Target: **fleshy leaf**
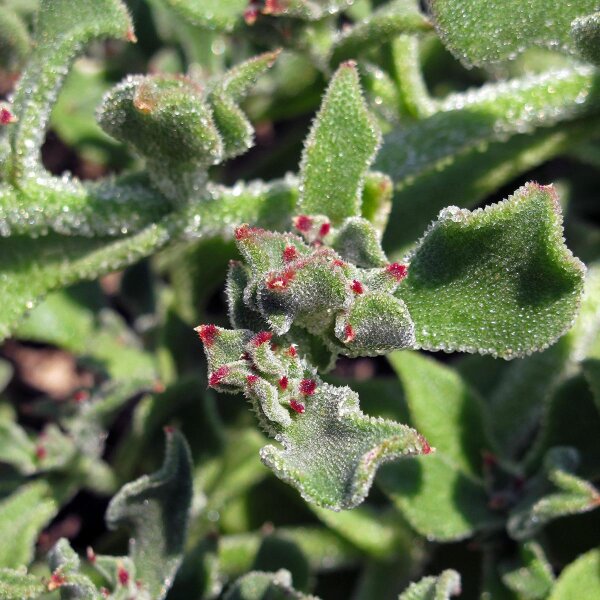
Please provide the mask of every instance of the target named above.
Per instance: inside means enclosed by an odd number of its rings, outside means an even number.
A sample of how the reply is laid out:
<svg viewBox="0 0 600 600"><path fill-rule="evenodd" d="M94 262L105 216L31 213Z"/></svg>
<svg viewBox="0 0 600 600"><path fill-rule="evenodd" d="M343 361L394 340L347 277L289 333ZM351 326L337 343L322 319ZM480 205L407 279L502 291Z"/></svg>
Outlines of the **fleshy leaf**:
<svg viewBox="0 0 600 600"><path fill-rule="evenodd" d="M431 7L436 27L443 41L453 53L467 64L476 65L513 58L527 48L533 46L550 47L568 51L573 49L570 36L571 24L574 19L596 11L598 6L595 0L578 0L565 4L561 3L549 4L544 0L508 0L491 4L485 0L471 0L467 3L457 0L430 0Z"/></svg>
<svg viewBox="0 0 600 600"><path fill-rule="evenodd" d="M30 43L29 36L26 25L20 17L5 4L2 8L2 13L0 17L0 74L4 77L11 79L17 77L25 62L30 49Z"/></svg>
<svg viewBox="0 0 600 600"><path fill-rule="evenodd" d="M61 600L101 600L103 597L89 578L79 572L80 566L80 560L66 539L62 538L57 542L48 555L48 561L52 573L47 587L49 591L60 590L60 596Z"/></svg>
<svg viewBox="0 0 600 600"><path fill-rule="evenodd" d="M502 576L503 583L510 589L526 600L543 600L547 598L554 584L555 580L551 567L540 545L534 542L528 542L520 549L521 563L513 568L505 570Z"/></svg>
<svg viewBox="0 0 600 600"><path fill-rule="evenodd" d="M546 348L571 327L578 312L585 268L563 244L562 218L556 194L552 188L528 183L507 200L472 212L451 207L444 210L419 243L411 258L408 277L401 282L396 294L405 301L415 323L417 345L424 349L475 352L508 358L526 355Z"/></svg>
<svg viewBox="0 0 600 600"><path fill-rule="evenodd" d="M597 12L593 14L575 19L571 25L571 32L576 46L580 54L587 60L597 65L600 63L600 13Z"/></svg>
<svg viewBox="0 0 600 600"><path fill-rule="evenodd" d="M586 512L600 507L600 493L592 484L572 474L579 461L577 452L571 448L558 447L551 450L547 455L544 467L544 472L529 482L525 490L525 496L513 510L508 521L508 531L514 539L525 539L534 535L545 525L552 520L564 516Z"/></svg>
<svg viewBox="0 0 600 600"><path fill-rule="evenodd" d="M301 192L298 209L307 214L326 214L335 226L339 224L347 217L359 216L362 191L367 170L373 159L380 143L380 133L365 105L354 63L344 63L332 78L318 114L305 144L301 167Z"/></svg>
<svg viewBox="0 0 600 600"><path fill-rule="evenodd" d="M33 600L39 598L46 590L46 588L38 577L28 574L24 571L7 569L0 569L0 600Z"/></svg>
<svg viewBox="0 0 600 600"><path fill-rule="evenodd" d="M288 599L297 600L319 600L313 596L306 595L293 589L292 584L292 577L289 571L281 569L274 573L255 571L246 574L233 584L224 597L225 600L284 600Z"/></svg>
<svg viewBox="0 0 600 600"><path fill-rule="evenodd" d="M114 37L135 40L127 8L118 0L77 0L76 6L72 0L41 0L37 14L33 53L16 89L13 103L14 111L19 120L11 130L10 137L12 151L9 172L12 181L16 182L24 178L34 178L41 171L39 150L43 141L52 106L72 61L84 45L96 38Z"/></svg>
<svg viewBox="0 0 600 600"><path fill-rule="evenodd" d="M157 600L164 598L173 581L174 576L181 562L187 531L187 525L192 496L192 465L187 443L178 431L167 432L167 443L165 460L161 469L152 475L143 477L124 486L110 502L106 515L106 521L111 529L124 525L132 530L130 549L130 556L135 566L137 580L141 581L141 587Z"/></svg>
<svg viewBox="0 0 600 600"><path fill-rule="evenodd" d="M49 485L42 481L36 481L20 487L18 491L0 502L0 538L2 542L0 546L0 567L17 568L30 563L33 557L35 543L41 531L58 512L58 507L52 496Z"/></svg>
<svg viewBox="0 0 600 600"><path fill-rule="evenodd" d="M441 573L437 576L428 576L415 583L413 583L399 596L398 600L449 600L451 596L456 596L461 594L461 579L458 572L449 569Z"/></svg>
<svg viewBox="0 0 600 600"><path fill-rule="evenodd" d="M594 549L582 555L564 569L549 597L549 600L569 600L577 598L590 598L600 595L600 549Z"/></svg>
<svg viewBox="0 0 600 600"><path fill-rule="evenodd" d="M221 0L162 0L163 3L176 11L192 23L210 29L230 31L241 21L244 11L248 4L246 0L227 0L224 2Z"/></svg>
<svg viewBox="0 0 600 600"><path fill-rule="evenodd" d="M597 74L592 69L581 67L556 69L541 74L512 79L508 82L488 83L480 88L450 95L435 105L436 110L429 116L397 128L385 136L384 143L375 163L375 167L391 176L395 187L394 204L386 234L386 248L397 250L410 246L440 209L451 204L469 208L479 203L498 188L592 134L598 121L592 117L598 112Z"/></svg>

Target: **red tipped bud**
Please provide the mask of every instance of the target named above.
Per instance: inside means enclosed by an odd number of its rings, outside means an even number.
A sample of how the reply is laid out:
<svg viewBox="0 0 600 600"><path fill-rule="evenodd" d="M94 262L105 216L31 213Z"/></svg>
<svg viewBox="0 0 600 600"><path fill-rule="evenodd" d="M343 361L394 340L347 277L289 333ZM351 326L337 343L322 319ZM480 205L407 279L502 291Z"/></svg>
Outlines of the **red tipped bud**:
<svg viewBox="0 0 600 600"><path fill-rule="evenodd" d="M91 549L93 548L88 546L86 550L87 559L90 563L94 564L96 561L96 555L93 549Z"/></svg>
<svg viewBox="0 0 600 600"><path fill-rule="evenodd" d="M252 339L252 343L256 348L263 344L268 342L272 339L273 335L271 332L265 331L261 331L255 335Z"/></svg>
<svg viewBox="0 0 600 600"><path fill-rule="evenodd" d="M291 344L287 351L288 355L293 358L297 357L297 351L295 346Z"/></svg>
<svg viewBox="0 0 600 600"><path fill-rule="evenodd" d="M283 252L283 260L286 262L290 262L294 260L298 257L298 252L295 246L289 245L290 246L286 246Z"/></svg>
<svg viewBox="0 0 600 600"><path fill-rule="evenodd" d="M67 578L59 570L55 570L50 577L47 587L49 591L53 591L60 588L67 582Z"/></svg>
<svg viewBox="0 0 600 600"><path fill-rule="evenodd" d="M78 404L80 404L88 400L90 396L89 392L86 390L77 390L73 395L73 400Z"/></svg>
<svg viewBox="0 0 600 600"><path fill-rule="evenodd" d="M387 272L395 278L399 282L403 280L407 276L408 272L408 266L398 263L390 263L386 268Z"/></svg>
<svg viewBox="0 0 600 600"><path fill-rule="evenodd" d="M0 125L6 125L11 124L17 121L16 117L7 107L2 107L0 110Z"/></svg>
<svg viewBox="0 0 600 600"><path fill-rule="evenodd" d="M306 396L312 396L315 392L317 385L316 381L311 379L304 379L300 381L299 387L300 393Z"/></svg>
<svg viewBox="0 0 600 600"><path fill-rule="evenodd" d="M198 334L201 340L205 345L207 347L211 347L219 333L217 328L213 323L208 325L201 325L195 328L195 330Z"/></svg>
<svg viewBox="0 0 600 600"><path fill-rule="evenodd" d="M305 233L309 232L312 227L313 223L312 219L306 215L300 215L295 217L293 223L294 223L294 227L300 231Z"/></svg>
<svg viewBox="0 0 600 600"><path fill-rule="evenodd" d="M331 224L328 222L322 224L319 230L319 235L320 237L324 237L330 233L331 228Z"/></svg>
<svg viewBox="0 0 600 600"><path fill-rule="evenodd" d="M304 404L294 399L293 398L290 402L290 407L297 413L302 414L305 412L305 408Z"/></svg>
<svg viewBox="0 0 600 600"><path fill-rule="evenodd" d="M127 586L129 582L129 573L124 567L120 565L117 571L117 575L119 583L123 586Z"/></svg>
<svg viewBox="0 0 600 600"><path fill-rule="evenodd" d="M356 334L352 326L348 323L345 327L344 332L344 337L345 335L343 342L347 344L351 342L355 339L356 335Z"/></svg>
<svg viewBox="0 0 600 600"><path fill-rule="evenodd" d="M333 264L333 266L343 267L347 265L346 264L343 260L337 259L335 259L332 264Z"/></svg>
<svg viewBox="0 0 600 600"><path fill-rule="evenodd" d="M423 436L419 434L419 441L421 442L422 448L422 454L426 455L431 453L432 449L427 440Z"/></svg>
<svg viewBox="0 0 600 600"><path fill-rule="evenodd" d="M285 376L284 376L280 378L279 382L279 386L282 390L286 390L288 387L289 381L287 377Z"/></svg>
<svg viewBox="0 0 600 600"><path fill-rule="evenodd" d="M357 294L361 294L365 291L361 282L357 280L353 280L351 286L352 291Z"/></svg>
<svg viewBox="0 0 600 600"><path fill-rule="evenodd" d="M258 5L252 2L245 10L243 14L243 18L247 25L251 26L255 23L260 13L259 12Z"/></svg>
<svg viewBox="0 0 600 600"><path fill-rule="evenodd" d="M259 379L259 376L252 374L251 374L246 377L246 380L248 384L248 385L252 385L256 383Z"/></svg>
<svg viewBox="0 0 600 600"><path fill-rule="evenodd" d="M229 367L225 365L220 367L212 373L209 378L209 386L214 387L218 385L229 373Z"/></svg>
<svg viewBox="0 0 600 600"><path fill-rule="evenodd" d="M35 455L38 461L40 461L44 460L47 456L47 451L45 447L41 444L38 444L35 449Z"/></svg>

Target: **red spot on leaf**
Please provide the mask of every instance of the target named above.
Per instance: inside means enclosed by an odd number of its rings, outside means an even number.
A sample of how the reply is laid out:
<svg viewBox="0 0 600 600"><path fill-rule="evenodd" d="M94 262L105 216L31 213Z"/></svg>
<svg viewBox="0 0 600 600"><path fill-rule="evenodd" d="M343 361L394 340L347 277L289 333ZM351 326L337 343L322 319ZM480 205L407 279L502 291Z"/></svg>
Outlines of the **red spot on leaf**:
<svg viewBox="0 0 600 600"><path fill-rule="evenodd" d="M251 385L255 384L259 379L259 376L252 374L251 374L246 377L246 379L248 384Z"/></svg>
<svg viewBox="0 0 600 600"><path fill-rule="evenodd" d="M223 365L216 370L210 375L209 380L209 386L214 387L218 385L230 372L229 367L225 365Z"/></svg>
<svg viewBox="0 0 600 600"><path fill-rule="evenodd" d="M345 335L343 342L347 344L348 343L352 342L355 338L356 334L352 326L349 323L345 325L344 332L344 337Z"/></svg>
<svg viewBox="0 0 600 600"><path fill-rule="evenodd" d="M267 280L267 287L272 290L279 291L286 290L290 282L294 279L296 274L293 269L288 269L282 274L273 276Z"/></svg>
<svg viewBox="0 0 600 600"><path fill-rule="evenodd" d="M17 121L17 119L13 113L8 109L3 106L0 110L0 125L7 125L13 123Z"/></svg>
<svg viewBox="0 0 600 600"><path fill-rule="evenodd" d="M273 335L271 332L265 331L261 331L256 334L252 339L252 343L256 348L263 344L270 341Z"/></svg>
<svg viewBox="0 0 600 600"><path fill-rule="evenodd" d="M128 571L122 566L119 566L117 571L117 575L119 583L123 586L127 586L128 585L130 576Z"/></svg>
<svg viewBox="0 0 600 600"><path fill-rule="evenodd" d="M305 405L302 403L294 399L293 398L290 402L290 406L296 413L303 414L305 411Z"/></svg>
<svg viewBox="0 0 600 600"><path fill-rule="evenodd" d="M408 272L408 266L395 262L390 264L386 267L387 272L395 278L399 282L403 280L407 276Z"/></svg>
<svg viewBox="0 0 600 600"><path fill-rule="evenodd" d="M353 280L351 286L352 291L357 294L361 294L365 291L361 282L357 280Z"/></svg>
<svg viewBox="0 0 600 600"><path fill-rule="evenodd" d="M313 223L312 218L306 215L300 215L295 217L293 222L296 229L300 231L305 233L309 232L312 227Z"/></svg>
<svg viewBox="0 0 600 600"><path fill-rule="evenodd" d="M211 347L219 333L218 328L213 324L206 325L201 325L194 330L198 332L199 337L206 347Z"/></svg>
<svg viewBox="0 0 600 600"><path fill-rule="evenodd" d="M320 237L324 237L329 234L329 233L331 229L331 223L327 222L321 225L319 232Z"/></svg>
<svg viewBox="0 0 600 600"><path fill-rule="evenodd" d="M280 378L279 382L279 386L282 390L286 390L288 387L289 381L287 377L285 376L284 376Z"/></svg>
<svg viewBox="0 0 600 600"><path fill-rule="evenodd" d="M427 440L423 436L419 434L419 440L421 444L422 448L422 454L426 455L431 453L432 449Z"/></svg>
<svg viewBox="0 0 600 600"><path fill-rule="evenodd" d="M59 570L55 570L50 577L47 588L48 588L48 591L53 591L60 588L67 582L67 578Z"/></svg>
<svg viewBox="0 0 600 600"><path fill-rule="evenodd" d="M315 392L317 385L316 381L311 379L304 379L300 381L299 387L300 393L306 396L312 396Z"/></svg>
<svg viewBox="0 0 600 600"><path fill-rule="evenodd" d="M298 257L298 252L295 246L289 245L290 246L286 246L283 252L283 260L286 262L290 262L294 260Z"/></svg>

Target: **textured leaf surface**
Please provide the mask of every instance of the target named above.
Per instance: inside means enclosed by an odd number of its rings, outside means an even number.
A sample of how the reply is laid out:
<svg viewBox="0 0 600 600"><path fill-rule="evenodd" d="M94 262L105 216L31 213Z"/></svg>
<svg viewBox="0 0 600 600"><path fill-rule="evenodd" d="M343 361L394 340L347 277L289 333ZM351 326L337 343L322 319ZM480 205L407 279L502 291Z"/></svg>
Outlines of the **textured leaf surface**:
<svg viewBox="0 0 600 600"><path fill-rule="evenodd" d="M555 580L552 568L545 556L543 551L540 545L534 542L527 542L521 549L521 564L517 567L503 573L502 578L503 583L510 589L525 599L530 600L542 600L547 598L554 584Z"/></svg>
<svg viewBox="0 0 600 600"><path fill-rule="evenodd" d="M292 584L292 578L290 572L284 569L282 569L274 573L254 571L237 580L224 597L227 600L284 600L288 599L299 600L317 600L315 597L306 595L293 589Z"/></svg>
<svg viewBox="0 0 600 600"><path fill-rule="evenodd" d="M399 596L398 600L447 600L452 596L458 596L461 592L461 579L458 572L449 569L441 573L437 576L432 576L426 577L415 583L413 583Z"/></svg>
<svg viewBox="0 0 600 600"><path fill-rule="evenodd" d="M130 554L136 570L136 577L141 581L142 587L155 599L164 598L173 581L174 576L181 562L187 531L188 518L192 496L192 487L191 460L187 443L179 432L169 432L167 436L167 444L165 460L161 470L150 476L144 476L137 480L124 486L112 500L107 510L106 519L109 527L114 528L123 525L132 530Z"/></svg>
<svg viewBox="0 0 600 600"><path fill-rule="evenodd" d="M61 600L100 600L102 596L90 579L87 576L80 573L80 560L78 556L64 537L57 542L48 555L48 562L53 574L48 583L48 589L51 591L57 589L61 590L59 591Z"/></svg>
<svg viewBox="0 0 600 600"><path fill-rule="evenodd" d="M39 481L23 486L15 493L0 502L0 538L2 542L0 546L0 568L16 568L29 564L33 557L35 543L41 531L57 513L58 507L52 497L50 488L45 482Z"/></svg>
<svg viewBox="0 0 600 600"><path fill-rule="evenodd" d="M594 549L581 556L576 560L565 568L558 580L550 596L550 600L569 600L577 598L592 597L600 595L600 549Z"/></svg>
<svg viewBox="0 0 600 600"><path fill-rule="evenodd" d="M5 600L28 600L38 598L45 592L46 588L40 580L40 578L21 571L6 569L0 569L0 599Z"/></svg>
<svg viewBox="0 0 600 600"><path fill-rule="evenodd" d="M386 248L405 248L413 243L439 210L450 204L469 208L482 200L490 193L520 174L564 150L571 144L593 133L596 121L586 122L581 119L597 113L599 103L597 76L593 70L580 67L574 69L563 69L500 83L491 83L465 93L452 94L436 105L437 111L428 117L394 130L386 136L374 167L392 176L395 187L394 206L386 236Z"/></svg>
<svg viewBox="0 0 600 600"><path fill-rule="evenodd" d="M97 38L114 37L131 39L134 34L126 7L118 0L77 0L75 11L72 0L41 0L37 14L34 51L16 89L13 103L14 111L19 120L11 130L11 159L10 174L13 182L25 178L33 178L40 171L39 152L45 133L52 105L72 61L86 43Z"/></svg>
<svg viewBox="0 0 600 600"><path fill-rule="evenodd" d="M544 0L506 0L492 4L483 0L471 0L467 3L460 0L430 0L435 23L442 39L452 52L468 64L481 64L515 57L519 53L531 46L557 47L563 50L570 50L573 46L570 35L572 21L576 18L596 11L598 6L595 0L577 0L566 3L549 4Z"/></svg>
<svg viewBox="0 0 600 600"><path fill-rule="evenodd" d="M424 349L475 352L508 358L526 355L546 348L571 327L577 314L583 287L584 265L565 247L562 235L562 218L556 195L552 188L528 184L505 201L473 212L452 207L444 210L419 243L411 258L408 277L402 282L396 294L404 300L415 323L417 344Z"/></svg>
<svg viewBox="0 0 600 600"><path fill-rule="evenodd" d="M576 47L580 54L587 60L597 65L600 61L600 13L597 12L593 14L575 19L571 25L571 33Z"/></svg>
<svg viewBox="0 0 600 600"><path fill-rule="evenodd" d="M223 30L229 31L235 27L241 20L248 3L244 0L162 0L164 4L176 11L192 23L212 29Z"/></svg>
<svg viewBox="0 0 600 600"><path fill-rule="evenodd" d="M326 214L336 226L345 218L360 215L360 201L366 172L374 157L380 142L380 133L365 105L355 68L350 62L340 67L332 79L310 133L306 141L300 170L301 190L299 206L301 211L308 214Z"/></svg>

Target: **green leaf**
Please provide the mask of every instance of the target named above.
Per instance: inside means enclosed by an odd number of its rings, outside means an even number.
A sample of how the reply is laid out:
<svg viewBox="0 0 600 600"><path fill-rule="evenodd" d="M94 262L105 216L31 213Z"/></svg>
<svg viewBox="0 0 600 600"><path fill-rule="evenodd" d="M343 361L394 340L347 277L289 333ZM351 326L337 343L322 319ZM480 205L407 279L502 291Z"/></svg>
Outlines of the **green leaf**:
<svg viewBox="0 0 600 600"><path fill-rule="evenodd" d="M436 576L429 576L422 579L418 583L413 583L399 596L398 600L448 600L451 596L455 596L461 594L461 579L459 573L453 570L449 569Z"/></svg>
<svg viewBox="0 0 600 600"><path fill-rule="evenodd" d="M593 14L575 19L571 25L571 33L578 51L585 59L597 65L600 63L600 13L597 12Z"/></svg>
<svg viewBox="0 0 600 600"><path fill-rule="evenodd" d="M136 577L141 583L141 587L158 600L166 596L182 558L192 497L192 464L187 443L180 433L174 431L168 433L165 459L162 468L151 476L144 476L133 482L126 484L111 501L107 510L106 519L108 526L113 529L122 525L131 530L130 556L135 566Z"/></svg>
<svg viewBox="0 0 600 600"><path fill-rule="evenodd" d="M0 18L0 74L9 79L16 77L24 65L30 49L30 43L29 36L26 25L20 17L7 6L3 6Z"/></svg>
<svg viewBox="0 0 600 600"><path fill-rule="evenodd" d="M550 5L544 0L505 0L500 3L491 4L483 0L472 0L467 4L458 0L431 0L431 7L437 30L443 41L453 53L468 65L479 65L513 58L527 48L533 46L556 48L567 51L573 50L570 35L572 21L576 18L596 11L598 6L595 0L576 0L565 5L561 3Z"/></svg>
<svg viewBox="0 0 600 600"><path fill-rule="evenodd" d="M397 250L409 247L439 211L450 203L469 208L514 178L598 131L598 120L590 118L598 112L598 95L597 74L588 68L578 67L551 71L505 82L487 84L476 90L450 95L436 105L434 114L396 129L385 136L384 142L374 167L392 176L395 187L394 205L386 237L385 248Z"/></svg>
<svg viewBox="0 0 600 600"><path fill-rule="evenodd" d="M118 0L63 0L41 0L37 14L33 53L16 89L13 103L14 111L19 120L10 131L11 151L9 174L13 183L26 179L35 179L41 169L39 150L43 141L52 106L71 63L83 46L94 39L112 37L134 39L132 26L126 7Z"/></svg>
<svg viewBox="0 0 600 600"><path fill-rule="evenodd" d="M431 27L429 22L419 10L416 2L412 0L395 0L384 5L364 20L339 34L331 49L330 64L336 66L344 60L356 58L366 50L383 44L403 33L413 33L430 31Z"/></svg>
<svg viewBox="0 0 600 600"><path fill-rule="evenodd" d="M22 427L12 419L8 417L3 417L0 421L0 462L12 465L19 473L27 475L36 472L38 466L35 460L35 444L31 441Z"/></svg>
<svg viewBox="0 0 600 600"><path fill-rule="evenodd" d="M51 592L56 589L60 589L60 596L61 600L99 600L103 597L89 578L79 572L80 566L80 560L78 556L71 547L69 543L65 538L61 538L55 545L50 552L48 556L48 562L53 574L48 584L48 588Z"/></svg>
<svg viewBox="0 0 600 600"><path fill-rule="evenodd" d="M594 549L582 555L564 569L550 595L549 600L570 600L576 598L591 598L600 595L600 549Z"/></svg>
<svg viewBox="0 0 600 600"><path fill-rule="evenodd" d="M16 568L30 563L33 558L35 543L41 531L58 512L58 507L52 496L49 485L42 481L37 481L22 486L13 494L0 502L0 538L2 542L0 546L0 568Z"/></svg>
<svg viewBox="0 0 600 600"><path fill-rule="evenodd" d="M408 277L401 282L396 294L404 300L414 321L417 346L428 350L465 351L511 358L541 350L553 343L571 327L577 314L583 288L584 266L566 247L563 240L562 217L556 194L552 188L528 183L507 200L473 212L452 207L444 210L419 243L411 258Z"/></svg>
<svg viewBox="0 0 600 600"><path fill-rule="evenodd" d="M299 210L307 214L326 214L335 226L348 217L360 215L360 203L366 173L380 144L380 133L366 107L353 63L345 63L338 70L332 79L305 145L300 169L301 187Z"/></svg>
<svg viewBox="0 0 600 600"><path fill-rule="evenodd" d="M230 31L240 22L243 14L248 4L246 0L226 0L225 2L217 0L163 0L161 1L192 23L209 29Z"/></svg>
<svg viewBox="0 0 600 600"><path fill-rule="evenodd" d="M600 507L600 493L592 484L572 474L579 462L578 453L574 448L557 447L550 450L545 460L544 471L527 484L524 497L511 512L507 526L510 535L515 539L525 539L533 536L550 521L563 516L584 513Z"/></svg>
<svg viewBox="0 0 600 600"><path fill-rule="evenodd" d="M30 575L23 571L6 569L0 569L0 600L32 600L40 597L46 590L46 588L37 576Z"/></svg>
<svg viewBox="0 0 600 600"><path fill-rule="evenodd" d="M303 594L293 589L292 584L292 578L290 572L284 569L282 569L274 573L254 571L240 578L227 592L224 597L225 600L284 600L288 599L299 600L318 600L316 597Z"/></svg>
<svg viewBox="0 0 600 600"><path fill-rule="evenodd" d="M488 445L484 429L482 400L460 377L455 371L432 359L410 350L392 353L388 358L402 383L409 410L411 424L424 435L440 454L445 456L464 472L477 476L481 471L483 453Z"/></svg>
<svg viewBox="0 0 600 600"><path fill-rule="evenodd" d="M540 545L534 542L529 542L524 544L520 550L521 561L518 566L505 570L502 576L503 583L510 589L526 600L543 600L547 598L554 584L555 580L551 567Z"/></svg>

